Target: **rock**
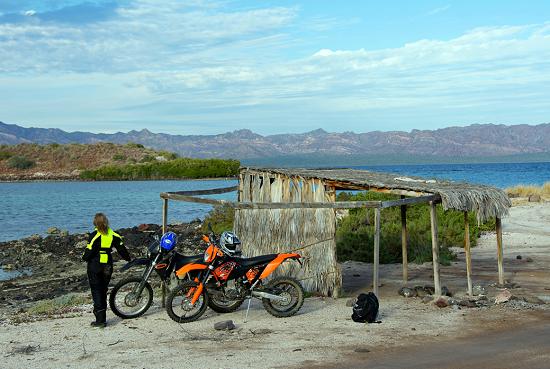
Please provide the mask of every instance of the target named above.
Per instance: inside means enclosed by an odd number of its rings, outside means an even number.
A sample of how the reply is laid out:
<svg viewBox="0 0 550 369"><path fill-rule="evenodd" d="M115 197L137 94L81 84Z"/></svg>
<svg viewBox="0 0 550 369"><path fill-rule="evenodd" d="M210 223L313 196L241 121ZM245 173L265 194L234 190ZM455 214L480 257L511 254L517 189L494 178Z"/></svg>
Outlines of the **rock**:
<svg viewBox="0 0 550 369"><path fill-rule="evenodd" d="M347 300L346 303L346 307L353 307L355 303L355 299L351 298Z"/></svg>
<svg viewBox="0 0 550 369"><path fill-rule="evenodd" d="M360 353L369 353L370 351L370 349L363 347L359 347L361 348L357 348L353 351L355 352Z"/></svg>
<svg viewBox="0 0 550 369"><path fill-rule="evenodd" d="M141 224L139 225L138 226L138 230L141 232L148 230L149 226L148 224Z"/></svg>
<svg viewBox="0 0 550 369"><path fill-rule="evenodd" d="M434 295L435 291L435 288L433 286L427 285L425 287L424 285L424 290L425 290L427 294Z"/></svg>
<svg viewBox="0 0 550 369"><path fill-rule="evenodd" d="M437 307L441 308L448 307L449 305L447 299L444 297L439 297L434 303Z"/></svg>
<svg viewBox="0 0 550 369"><path fill-rule="evenodd" d="M517 255L516 258L517 260L521 260L522 258L522 256L521 255Z"/></svg>
<svg viewBox="0 0 550 369"><path fill-rule="evenodd" d="M473 287L472 291L474 296L485 295L487 294L487 292L486 288L480 285L477 285Z"/></svg>
<svg viewBox="0 0 550 369"><path fill-rule="evenodd" d="M415 290L418 297L423 297L429 294L426 291L423 286L415 286L414 289Z"/></svg>
<svg viewBox="0 0 550 369"><path fill-rule="evenodd" d="M504 303L508 301L512 298L512 294L511 293L508 289L504 289L500 293L499 292L495 298L495 304L499 304Z"/></svg>
<svg viewBox="0 0 550 369"><path fill-rule="evenodd" d="M434 298L432 295L427 295L422 298L422 302L425 303L431 302Z"/></svg>
<svg viewBox="0 0 550 369"><path fill-rule="evenodd" d="M87 246L87 242L85 240L81 240L83 241L80 241L75 244L75 248L82 249L83 249Z"/></svg>
<svg viewBox="0 0 550 369"><path fill-rule="evenodd" d="M273 331L269 329L265 328L261 328L259 329L251 330L251 333L255 335L263 335L273 333Z"/></svg>
<svg viewBox="0 0 550 369"><path fill-rule="evenodd" d="M447 299L447 303L452 306L457 305L457 306L461 304L460 303L461 301L457 299L450 297L451 298Z"/></svg>
<svg viewBox="0 0 550 369"><path fill-rule="evenodd" d="M541 200L541 196L537 194L532 194L534 195L530 195L528 199L529 202L540 202Z"/></svg>
<svg viewBox="0 0 550 369"><path fill-rule="evenodd" d="M405 297L409 298L410 297L416 297L417 295L416 290L407 287L403 287L399 289L398 294Z"/></svg>
<svg viewBox="0 0 550 369"><path fill-rule="evenodd" d="M531 257L527 257L526 260L526 262L530 262L528 263L533 262L533 259Z"/></svg>
<svg viewBox="0 0 550 369"><path fill-rule="evenodd" d="M48 234L59 234L60 232L60 230L56 227L49 227L46 232Z"/></svg>
<svg viewBox="0 0 550 369"><path fill-rule="evenodd" d="M477 304L473 301L467 299L459 301L459 305L464 307L473 308L477 307Z"/></svg>
<svg viewBox="0 0 550 369"><path fill-rule="evenodd" d="M7 265L3 265L2 268L5 270L11 270L15 269L15 268L13 264L5 264Z"/></svg>
<svg viewBox="0 0 550 369"><path fill-rule="evenodd" d="M69 235L69 234L68 230L63 230L61 231L60 231L59 235L65 237Z"/></svg>
<svg viewBox="0 0 550 369"><path fill-rule="evenodd" d="M452 295L451 291L445 286L444 285L441 289L441 292L442 296L446 296L451 297Z"/></svg>
<svg viewBox="0 0 550 369"><path fill-rule="evenodd" d="M530 295L525 295L527 296L523 296L523 300L528 303L536 305L544 305L545 303L545 301L536 296Z"/></svg>
<svg viewBox="0 0 550 369"><path fill-rule="evenodd" d="M217 330L231 330L235 329L235 326L232 320L227 320L225 321L221 321L214 324L214 329Z"/></svg>

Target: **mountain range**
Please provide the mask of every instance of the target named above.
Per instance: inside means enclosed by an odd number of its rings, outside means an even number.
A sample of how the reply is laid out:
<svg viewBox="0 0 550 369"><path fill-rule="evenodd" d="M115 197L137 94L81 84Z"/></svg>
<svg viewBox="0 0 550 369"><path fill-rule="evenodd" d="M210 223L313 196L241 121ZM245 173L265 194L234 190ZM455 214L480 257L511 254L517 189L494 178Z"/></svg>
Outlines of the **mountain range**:
<svg viewBox="0 0 550 369"><path fill-rule="evenodd" d="M325 158L395 158L389 161L410 162L411 158L422 158L426 161L446 162L455 161L459 158L492 158L521 156L538 160L550 160L550 123L535 125L510 125L478 124L462 127L451 127L433 130L391 131L386 132L378 131L362 133L347 132L337 133L327 132L321 129L299 134L280 134L263 136L246 129L215 135L175 135L160 133L154 133L146 129L109 134L84 132L68 132L54 128L27 128L16 125L0 122L0 144L36 143L40 144L57 143L91 143L104 142L123 143L132 142L139 143L156 150L166 150L176 152L182 156L203 158L207 157L230 158L238 159L245 163L265 163L274 158L284 159L293 158L302 161L312 159L325 163Z"/></svg>

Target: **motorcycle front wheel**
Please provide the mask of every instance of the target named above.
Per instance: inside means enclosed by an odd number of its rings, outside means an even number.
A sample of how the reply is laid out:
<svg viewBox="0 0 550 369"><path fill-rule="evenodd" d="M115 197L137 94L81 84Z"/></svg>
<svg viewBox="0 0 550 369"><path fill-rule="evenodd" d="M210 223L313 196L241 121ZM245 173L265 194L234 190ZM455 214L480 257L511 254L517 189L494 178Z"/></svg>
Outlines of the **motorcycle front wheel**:
<svg viewBox="0 0 550 369"><path fill-rule="evenodd" d="M269 282L266 289L270 293L283 298L280 300L272 300L265 298L261 299L264 307L268 313L276 317L288 317L297 313L304 303L304 290L300 283L296 279L289 277L283 277L285 276L275 278Z"/></svg>
<svg viewBox="0 0 550 369"><path fill-rule="evenodd" d="M119 281L113 288L109 297L109 304L114 314L124 319L136 318L144 314L150 307L153 301L153 290L149 283L146 281L141 294L137 295L137 289L142 280L140 277L132 277Z"/></svg>
<svg viewBox="0 0 550 369"><path fill-rule="evenodd" d="M166 307L169 317L177 323L186 323L194 321L198 319L203 315L207 308L209 299L206 289L203 289L202 293L193 305L191 301L195 292L198 287L197 283L193 281L185 281L172 289L166 299Z"/></svg>

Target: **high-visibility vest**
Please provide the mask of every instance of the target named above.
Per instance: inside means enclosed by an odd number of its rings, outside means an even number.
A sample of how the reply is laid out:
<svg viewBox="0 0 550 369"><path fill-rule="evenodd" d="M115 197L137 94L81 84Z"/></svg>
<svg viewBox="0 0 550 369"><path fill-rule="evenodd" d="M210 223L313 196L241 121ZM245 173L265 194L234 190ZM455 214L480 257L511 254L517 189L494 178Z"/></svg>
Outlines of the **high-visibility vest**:
<svg viewBox="0 0 550 369"><path fill-rule="evenodd" d="M90 251L91 250L94 242L100 237L100 241L101 243L99 252L100 258L100 264L107 264L109 261L109 257L111 253L112 242L114 236L118 237L122 240L122 237L116 233L109 227L107 234L102 234L96 229L97 233L88 244L87 247Z"/></svg>

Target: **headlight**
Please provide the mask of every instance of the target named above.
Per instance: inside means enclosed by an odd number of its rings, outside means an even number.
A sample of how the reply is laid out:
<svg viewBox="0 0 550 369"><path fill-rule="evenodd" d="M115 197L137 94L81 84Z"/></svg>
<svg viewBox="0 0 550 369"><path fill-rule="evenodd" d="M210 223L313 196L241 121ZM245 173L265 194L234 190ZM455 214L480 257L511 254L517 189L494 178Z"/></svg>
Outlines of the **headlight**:
<svg viewBox="0 0 550 369"><path fill-rule="evenodd" d="M211 256L208 250L206 250L204 254L204 262L208 262L210 260Z"/></svg>

